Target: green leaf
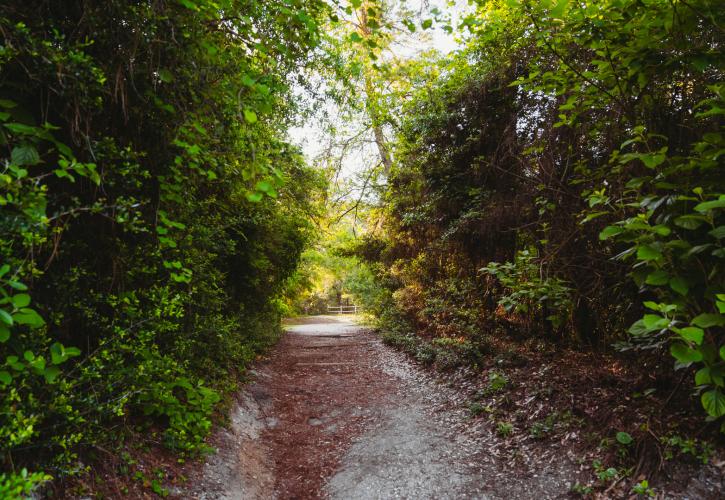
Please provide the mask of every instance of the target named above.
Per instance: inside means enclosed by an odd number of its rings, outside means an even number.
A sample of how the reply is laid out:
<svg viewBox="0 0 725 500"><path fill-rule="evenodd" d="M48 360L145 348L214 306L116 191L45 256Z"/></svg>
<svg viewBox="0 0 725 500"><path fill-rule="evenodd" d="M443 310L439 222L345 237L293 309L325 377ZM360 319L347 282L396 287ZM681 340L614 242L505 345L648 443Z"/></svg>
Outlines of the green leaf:
<svg viewBox="0 0 725 500"><path fill-rule="evenodd" d="M65 354L67 358L79 356L81 353L80 349L76 347L66 347L65 350Z"/></svg>
<svg viewBox="0 0 725 500"><path fill-rule="evenodd" d="M686 365L696 362L703 361L702 353L698 350L693 349L686 345L678 342L671 345L670 350L671 355L680 362Z"/></svg>
<svg viewBox="0 0 725 500"><path fill-rule="evenodd" d="M676 292L683 296L686 296L689 290L689 287L687 283L683 278L679 277L673 277L669 282L670 287Z"/></svg>
<svg viewBox="0 0 725 500"><path fill-rule="evenodd" d="M352 34L351 32L350 38L352 42L357 43L361 42L363 39L357 32L353 32Z"/></svg>
<svg viewBox="0 0 725 500"><path fill-rule="evenodd" d="M23 308L17 313L13 314L13 319L19 324L26 325L32 328L37 328L42 326L46 323L41 316L37 312L32 309L27 308Z"/></svg>
<svg viewBox="0 0 725 500"><path fill-rule="evenodd" d="M18 294L12 297L12 302L15 307L19 309L25 307L27 307L30 303L31 299L28 294Z"/></svg>
<svg viewBox="0 0 725 500"><path fill-rule="evenodd" d="M704 385L712 383L710 372L710 367L704 367L697 372L695 376L695 383L697 386Z"/></svg>
<svg viewBox="0 0 725 500"><path fill-rule="evenodd" d="M0 325L0 343L3 343L7 341L10 337L10 330L7 325L1 324Z"/></svg>
<svg viewBox="0 0 725 500"><path fill-rule="evenodd" d="M664 328L669 325L669 320L661 316L652 314L645 314L642 321L647 328L651 330L655 330Z"/></svg>
<svg viewBox="0 0 725 500"><path fill-rule="evenodd" d="M674 224L685 229L692 230L696 229L702 225L706 220L705 216L697 215L693 215L689 214L678 217L674 219Z"/></svg>
<svg viewBox="0 0 725 500"><path fill-rule="evenodd" d="M51 345L50 349L51 355L51 359L52 363L56 365L61 363L65 361L66 359L63 346L58 342L56 342Z"/></svg>
<svg viewBox="0 0 725 500"><path fill-rule="evenodd" d="M619 226L609 226L600 232L599 237L600 240L605 240L624 232L623 228Z"/></svg>
<svg viewBox="0 0 725 500"><path fill-rule="evenodd" d="M568 4L568 0L558 0L555 6L551 9L550 13L552 17L557 18L561 18L565 11Z"/></svg>
<svg viewBox="0 0 725 500"><path fill-rule="evenodd" d="M725 225L722 225L708 232L708 234L717 239L724 239L725 237Z"/></svg>
<svg viewBox="0 0 725 500"><path fill-rule="evenodd" d="M35 136L42 135L43 130L36 127L27 125L20 123L5 123L4 126L9 130L15 134L20 135Z"/></svg>
<svg viewBox="0 0 725 500"><path fill-rule="evenodd" d="M58 376L61 372L59 368L55 366L51 366L44 369L43 373L44 377L47 383L52 383Z"/></svg>
<svg viewBox="0 0 725 500"><path fill-rule="evenodd" d="M7 283L10 287L16 290L20 291L24 291L28 290L28 287L24 284L20 282L11 280L10 279Z"/></svg>
<svg viewBox="0 0 725 500"><path fill-rule="evenodd" d="M199 10L197 4L194 2L190 0L177 0L178 2L179 3L188 9L196 11Z"/></svg>
<svg viewBox="0 0 725 500"><path fill-rule="evenodd" d="M720 314L712 313L704 313L695 317L691 322L694 325L698 326L702 328L709 328L715 326L721 326L725 325L725 316Z"/></svg>
<svg viewBox="0 0 725 500"><path fill-rule="evenodd" d="M174 78L172 73L167 69L163 68L165 69L160 69L158 72L159 79L163 82L168 83L172 82Z"/></svg>
<svg viewBox="0 0 725 500"><path fill-rule="evenodd" d="M702 394L701 399L702 405L709 415L715 418L718 418L725 415L725 397L719 389L713 389Z"/></svg>
<svg viewBox="0 0 725 500"><path fill-rule="evenodd" d="M632 437L629 433L621 431L616 433L616 440L620 443L626 445L630 444L634 441Z"/></svg>
<svg viewBox="0 0 725 500"><path fill-rule="evenodd" d="M720 347L719 352L720 358L723 360L725 360L725 345L724 345Z"/></svg>
<svg viewBox="0 0 725 500"><path fill-rule="evenodd" d="M700 203L694 207L695 210L702 213L714 209L725 208L725 198L721 198L723 199L714 200Z"/></svg>
<svg viewBox="0 0 725 500"><path fill-rule="evenodd" d="M0 370L0 382L4 385L9 385L12 381L12 377L10 373L6 371L2 370L1 372Z"/></svg>
<svg viewBox="0 0 725 500"><path fill-rule="evenodd" d="M258 119L256 113L253 111L249 109L245 109L243 113L246 121L251 124L256 123Z"/></svg>
<svg viewBox="0 0 725 500"><path fill-rule="evenodd" d="M648 154L643 154L640 158L647 168L654 168L661 164L665 161L666 157L665 153L652 153Z"/></svg>
<svg viewBox="0 0 725 500"><path fill-rule="evenodd" d="M649 245L640 245L637 250L637 257L639 260L646 261L658 260L662 258L661 252Z"/></svg>
<svg viewBox="0 0 725 500"><path fill-rule="evenodd" d="M272 185L269 181L260 181L256 183L255 189L258 191L265 192L263 193L268 193L274 189Z"/></svg>
<svg viewBox="0 0 725 500"><path fill-rule="evenodd" d="M701 346L704 336L704 330L700 328L691 326L676 330L677 332L683 339Z"/></svg>
<svg viewBox="0 0 725 500"><path fill-rule="evenodd" d="M433 20L431 19L425 19L421 24L422 29L426 30L431 28L433 23Z"/></svg>
<svg viewBox="0 0 725 500"><path fill-rule="evenodd" d="M263 193L259 192L251 192L246 195L246 196L249 201L255 203L260 202L263 198Z"/></svg>
<svg viewBox="0 0 725 500"><path fill-rule="evenodd" d="M666 271L662 270L658 270L649 274L646 279L646 283L652 285L663 285L668 283L669 279L669 275Z"/></svg>
<svg viewBox="0 0 725 500"><path fill-rule="evenodd" d="M11 159L12 163L18 166L34 165L40 162L40 158L36 149L30 145L21 145L13 148L11 155Z"/></svg>
<svg viewBox="0 0 725 500"><path fill-rule="evenodd" d="M13 320L13 316L5 310L4 309L0 309L0 320L8 326L12 326L14 322Z"/></svg>

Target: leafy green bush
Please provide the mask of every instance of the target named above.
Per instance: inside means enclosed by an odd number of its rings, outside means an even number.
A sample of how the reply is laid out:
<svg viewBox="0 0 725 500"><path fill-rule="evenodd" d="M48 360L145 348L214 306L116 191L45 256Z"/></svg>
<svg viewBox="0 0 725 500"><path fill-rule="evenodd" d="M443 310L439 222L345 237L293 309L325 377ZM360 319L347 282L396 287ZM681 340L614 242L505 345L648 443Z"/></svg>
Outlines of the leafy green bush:
<svg viewBox="0 0 725 500"><path fill-rule="evenodd" d="M522 250L517 253L514 261L501 264L492 262L480 270L496 277L507 292L500 295L498 302L507 311L522 314L534 314L541 311L546 311L544 319L552 324L557 329L569 321L572 309L571 290L562 279L554 277L542 277L542 271L536 260L536 254L528 250Z"/></svg>
<svg viewBox="0 0 725 500"><path fill-rule="evenodd" d="M703 0L682 4L665 1L603 0L589 3L514 1L481 2L461 23L466 32L466 49L439 62L440 72L416 82L402 110L395 161L386 194L386 239L369 246L369 253L383 271L379 279L390 292L395 308L424 336L464 337L473 342L478 332L548 337L580 346L607 349L615 343L620 348L649 350L648 358L674 359L675 369L693 369L694 386L709 421L725 417L725 273L723 268L725 213L723 186L723 86L721 28L725 15L723 3ZM641 365L641 356L622 357L622 361Z"/></svg>
<svg viewBox="0 0 725 500"><path fill-rule="evenodd" d="M0 497L9 500L17 500L30 497L39 486L52 479L49 475L42 473L28 473L27 469L23 469L18 473L0 474Z"/></svg>
<svg viewBox="0 0 725 500"><path fill-rule="evenodd" d="M6 487L23 495L45 476L14 474L18 470L50 470L58 478L88 471L88 449L123 441L128 430L159 432L167 445L188 455L203 451L213 409L250 360L279 337L280 297L314 231L308 217L317 212L316 195L325 185L322 174L307 167L299 151L284 141L292 113L290 75L309 64L320 37L317 20L328 10L322 2L302 0L263 2L244 0L162 2L93 1L75 5L53 2L37 6L15 0L4 3L0 19L0 229L0 467Z"/></svg>

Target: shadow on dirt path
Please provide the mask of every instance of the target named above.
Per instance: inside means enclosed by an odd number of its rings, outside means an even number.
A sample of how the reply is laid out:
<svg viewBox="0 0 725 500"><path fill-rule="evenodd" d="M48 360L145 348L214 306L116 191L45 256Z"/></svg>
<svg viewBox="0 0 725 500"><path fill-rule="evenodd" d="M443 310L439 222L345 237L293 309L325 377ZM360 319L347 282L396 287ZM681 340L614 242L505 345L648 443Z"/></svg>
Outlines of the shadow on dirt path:
<svg viewBox="0 0 725 500"><path fill-rule="evenodd" d="M410 363L407 358L383 345L374 335L344 318L326 316L307 318L299 324L286 326L288 332L270 356L252 371L254 382L248 385L232 415L232 428L218 431L213 440L220 452L209 459L193 493L196 498L230 499L279 498L283 499L472 498L554 498L566 495L580 468L564 458L521 481L511 481L511 472L501 468L496 460L497 438L486 428L471 420L449 390Z"/></svg>

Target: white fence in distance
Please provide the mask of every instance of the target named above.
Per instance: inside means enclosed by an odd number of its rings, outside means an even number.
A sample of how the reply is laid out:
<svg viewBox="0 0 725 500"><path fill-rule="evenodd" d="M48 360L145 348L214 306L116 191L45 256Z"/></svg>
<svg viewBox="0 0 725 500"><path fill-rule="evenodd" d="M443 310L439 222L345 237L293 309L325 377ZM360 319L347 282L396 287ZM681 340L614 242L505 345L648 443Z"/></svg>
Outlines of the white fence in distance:
<svg viewBox="0 0 725 500"><path fill-rule="evenodd" d="M362 311L362 307L355 305L343 305L339 306L328 306L328 313L333 314L357 314Z"/></svg>

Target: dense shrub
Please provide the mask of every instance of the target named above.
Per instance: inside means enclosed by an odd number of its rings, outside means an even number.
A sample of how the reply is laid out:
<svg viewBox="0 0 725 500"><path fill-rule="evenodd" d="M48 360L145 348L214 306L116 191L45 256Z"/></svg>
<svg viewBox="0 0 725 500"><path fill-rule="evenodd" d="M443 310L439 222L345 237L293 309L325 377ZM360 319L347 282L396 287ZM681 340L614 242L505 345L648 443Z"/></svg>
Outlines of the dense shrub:
<svg viewBox="0 0 725 500"><path fill-rule="evenodd" d="M84 471L84 451L115 439L129 428L156 428L170 447L190 454L202 450L211 412L240 369L278 335L279 298L312 232L308 221L316 191L323 187L319 174L306 167L299 152L282 140L293 109L288 98L292 75L304 68L319 37L316 21L326 9L318 0L240 1L182 0L165 2L90 1L48 2L4 1L0 18L0 185L0 429L0 497L20 496L46 477L25 470L43 470L57 478Z"/></svg>
<svg viewBox="0 0 725 500"><path fill-rule="evenodd" d="M725 304L723 232L725 212L723 153L723 121L722 26L725 16L722 3L705 0L690 2L603 0L578 4L574 2L485 1L462 23L469 28L467 48L444 62L438 79L424 82L404 106L394 165L386 195L386 238L370 243L358 253L379 264L381 283L385 283L398 311L424 336L472 339L481 331L545 337L555 342L598 348L648 349L661 366L698 367L693 379L708 415L714 420L725 415L725 396L723 392Z"/></svg>

